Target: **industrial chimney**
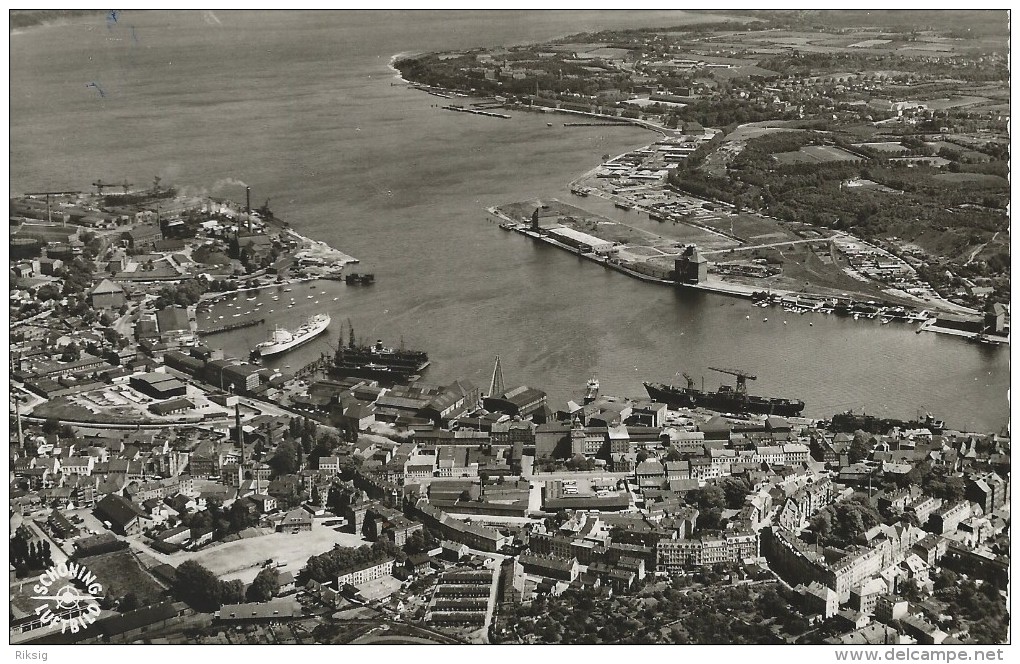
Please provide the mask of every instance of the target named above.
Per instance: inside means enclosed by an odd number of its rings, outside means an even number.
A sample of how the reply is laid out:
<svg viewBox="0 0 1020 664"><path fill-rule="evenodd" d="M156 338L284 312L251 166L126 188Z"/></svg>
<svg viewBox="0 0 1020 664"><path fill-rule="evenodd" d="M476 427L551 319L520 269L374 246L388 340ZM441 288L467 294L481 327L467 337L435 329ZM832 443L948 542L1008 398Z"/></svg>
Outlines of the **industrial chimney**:
<svg viewBox="0 0 1020 664"><path fill-rule="evenodd" d="M250 201L251 187L246 185L246 211L247 225L248 231L250 234L252 230L251 223L251 210Z"/></svg>

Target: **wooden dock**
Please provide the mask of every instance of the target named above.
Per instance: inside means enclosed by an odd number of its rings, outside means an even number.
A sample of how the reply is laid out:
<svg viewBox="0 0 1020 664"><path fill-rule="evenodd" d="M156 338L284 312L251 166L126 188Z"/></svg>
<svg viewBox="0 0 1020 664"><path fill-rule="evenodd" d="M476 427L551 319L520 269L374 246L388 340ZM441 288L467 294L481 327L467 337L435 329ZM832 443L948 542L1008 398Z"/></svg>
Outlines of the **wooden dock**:
<svg viewBox="0 0 1020 664"><path fill-rule="evenodd" d="M201 336L207 336L255 326L265 324L266 318L260 318L258 319L250 320L232 323L204 330L198 330L197 334Z"/></svg>

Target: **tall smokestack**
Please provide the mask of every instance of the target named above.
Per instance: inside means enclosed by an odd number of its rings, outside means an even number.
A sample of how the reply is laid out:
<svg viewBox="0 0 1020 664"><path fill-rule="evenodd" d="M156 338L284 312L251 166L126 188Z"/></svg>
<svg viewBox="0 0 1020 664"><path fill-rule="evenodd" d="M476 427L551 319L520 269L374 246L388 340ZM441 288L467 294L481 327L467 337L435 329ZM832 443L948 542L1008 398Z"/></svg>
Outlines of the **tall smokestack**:
<svg viewBox="0 0 1020 664"><path fill-rule="evenodd" d="M248 232L251 233L251 208L250 201L251 187L246 185L246 214L247 220Z"/></svg>
<svg viewBox="0 0 1020 664"><path fill-rule="evenodd" d="M243 464L245 460L245 448L244 439L239 410L239 403L235 403L235 425L237 433L238 443L240 447L241 455L241 464Z"/></svg>

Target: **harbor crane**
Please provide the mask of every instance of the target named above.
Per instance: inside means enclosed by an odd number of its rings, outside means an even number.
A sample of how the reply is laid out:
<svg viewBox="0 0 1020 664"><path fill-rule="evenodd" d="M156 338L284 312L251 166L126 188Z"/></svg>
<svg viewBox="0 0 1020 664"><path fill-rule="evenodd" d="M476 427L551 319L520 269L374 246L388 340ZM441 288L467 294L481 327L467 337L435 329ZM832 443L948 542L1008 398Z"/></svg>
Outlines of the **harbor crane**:
<svg viewBox="0 0 1020 664"><path fill-rule="evenodd" d="M105 188L120 187L123 189L123 193L127 195L129 188L133 185L125 180L122 184L116 184L102 181L102 178L97 181L92 183L92 186L96 188L101 197Z"/></svg>
<svg viewBox="0 0 1020 664"><path fill-rule="evenodd" d="M718 372L735 376L737 379L736 392L746 394L746 380L756 380L757 376L745 371L737 369L729 369L725 368L709 367L709 369Z"/></svg>

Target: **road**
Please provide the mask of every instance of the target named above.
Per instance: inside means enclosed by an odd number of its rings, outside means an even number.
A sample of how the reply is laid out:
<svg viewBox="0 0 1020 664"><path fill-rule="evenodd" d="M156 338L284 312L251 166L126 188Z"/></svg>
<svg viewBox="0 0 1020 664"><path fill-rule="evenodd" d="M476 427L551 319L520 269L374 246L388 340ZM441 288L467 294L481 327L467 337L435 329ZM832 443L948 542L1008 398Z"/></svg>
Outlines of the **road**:
<svg viewBox="0 0 1020 664"><path fill-rule="evenodd" d="M814 239L809 239L786 241L756 245L748 245L726 249L700 251L702 255L718 254L752 250L758 249L782 247L790 245L817 243L828 243L831 238L818 238Z"/></svg>

